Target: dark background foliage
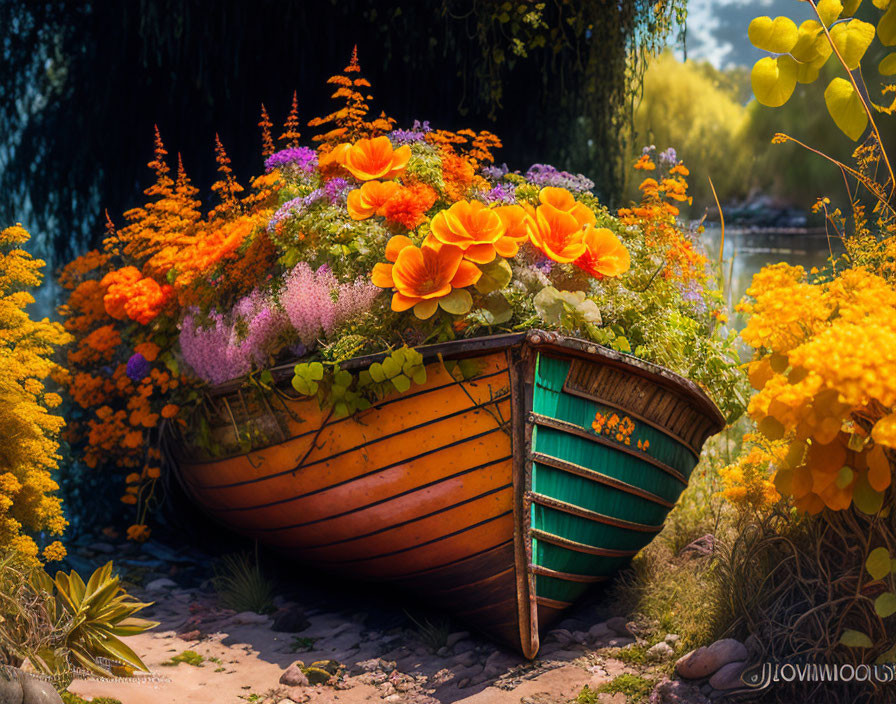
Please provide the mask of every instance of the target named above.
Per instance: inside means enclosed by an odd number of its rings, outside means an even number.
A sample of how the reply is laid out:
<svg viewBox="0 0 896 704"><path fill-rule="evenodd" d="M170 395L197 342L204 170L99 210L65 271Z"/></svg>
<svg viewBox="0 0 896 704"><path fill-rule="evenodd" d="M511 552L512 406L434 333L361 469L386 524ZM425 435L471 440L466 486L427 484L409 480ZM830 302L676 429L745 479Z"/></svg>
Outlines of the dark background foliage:
<svg viewBox="0 0 896 704"><path fill-rule="evenodd" d="M406 0L351 2L332 0L122 0L65 1L6 0L0 4L0 26L5 27L0 64L0 223L21 221L35 232L32 247L55 267L100 239L103 208L120 223L120 212L139 204L151 176L145 165L151 156L153 125L157 124L172 158L180 152L189 175L204 191L214 179L213 139L218 132L242 179L261 171L258 113L263 102L279 128L297 89L302 121L331 111L326 78L342 69L357 44L363 72L373 83L374 105L406 125L421 118L447 130L464 126L495 131L506 143L498 158L521 170L538 161L586 174L597 181L599 194L611 204L619 195L622 181L620 132L645 56L683 24L685 0L584 1Z"/></svg>

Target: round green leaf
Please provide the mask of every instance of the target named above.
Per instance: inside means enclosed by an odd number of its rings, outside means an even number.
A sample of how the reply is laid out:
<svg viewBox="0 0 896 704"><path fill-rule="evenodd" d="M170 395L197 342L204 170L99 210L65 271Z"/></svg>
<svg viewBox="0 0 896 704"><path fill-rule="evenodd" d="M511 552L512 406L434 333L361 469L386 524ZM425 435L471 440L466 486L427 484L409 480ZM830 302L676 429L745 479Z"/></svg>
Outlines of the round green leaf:
<svg viewBox="0 0 896 704"><path fill-rule="evenodd" d="M373 363L370 367L368 371L372 380L377 383L381 383L386 380L386 376L382 366L380 363Z"/></svg>
<svg viewBox="0 0 896 704"><path fill-rule="evenodd" d="M853 141L857 141L863 134L868 124L868 118L861 101L850 82L842 78L837 77L832 80L825 91L825 103L836 125Z"/></svg>
<svg viewBox="0 0 896 704"><path fill-rule="evenodd" d="M835 482L836 488L844 489L852 483L855 474L851 467L844 465L838 472Z"/></svg>
<svg viewBox="0 0 896 704"><path fill-rule="evenodd" d="M490 263L479 267L482 272L481 276L474 286L479 293L487 294L504 288L510 281L512 277L512 271L510 265L505 259L498 257Z"/></svg>
<svg viewBox="0 0 896 704"><path fill-rule="evenodd" d="M875 32L874 25L856 19L852 19L847 22L838 23L829 31L835 46L849 69L853 70L858 67L864 55L874 38Z"/></svg>
<svg viewBox="0 0 896 704"><path fill-rule="evenodd" d="M392 383L399 392L405 392L409 390L411 385L411 381L408 377L403 374L401 374L391 379Z"/></svg>
<svg viewBox="0 0 896 704"><path fill-rule="evenodd" d="M891 46L896 45L896 4L891 4L888 10L878 22L877 31L878 37L884 46Z"/></svg>
<svg viewBox="0 0 896 704"><path fill-rule="evenodd" d="M777 54L789 52L797 42L798 36L798 30L796 24L787 17L777 17L773 20L767 16L754 18L748 28L748 36L752 44L762 50Z"/></svg>
<svg viewBox="0 0 896 704"><path fill-rule="evenodd" d="M311 380L318 381L323 380L323 374L324 370L323 365L319 362L311 362L308 367L308 376Z"/></svg>
<svg viewBox="0 0 896 704"><path fill-rule="evenodd" d="M766 416L758 425L758 429L764 436L773 441L781 439L784 435L785 429L782 423L772 416Z"/></svg>
<svg viewBox="0 0 896 704"><path fill-rule="evenodd" d="M896 594L891 592L887 592L882 594L875 600L874 605L875 610L878 616L885 619L896 612Z"/></svg>
<svg viewBox="0 0 896 704"><path fill-rule="evenodd" d="M785 104L792 94L796 85L799 65L791 56L781 56L776 58L766 57L759 60L754 66L751 73L751 83L754 94L760 103L769 107L779 107Z"/></svg>
<svg viewBox="0 0 896 704"><path fill-rule="evenodd" d="M896 74L896 52L885 57L880 63L878 69L882 75L888 76Z"/></svg>
<svg viewBox="0 0 896 704"><path fill-rule="evenodd" d="M469 312L472 306L472 295L465 289L453 289L449 295L444 297L439 300L439 305L447 312L451 314L460 315Z"/></svg>
<svg viewBox="0 0 896 704"><path fill-rule="evenodd" d="M883 504L884 494L874 489L870 484L866 472L859 477L853 490L853 501L856 507L865 514L874 515L879 512Z"/></svg>
<svg viewBox="0 0 896 704"><path fill-rule="evenodd" d="M391 356L384 359L382 363L382 369L386 378L392 379L401 373L401 365Z"/></svg>
<svg viewBox="0 0 896 704"><path fill-rule="evenodd" d="M866 559L865 566L872 579L877 580L889 575L892 569L889 551L883 547L878 547L871 551Z"/></svg>
<svg viewBox="0 0 896 704"><path fill-rule="evenodd" d="M845 629L842 634L840 639L840 643L849 647L858 648L870 648L874 646L870 638L862 632L851 629Z"/></svg>

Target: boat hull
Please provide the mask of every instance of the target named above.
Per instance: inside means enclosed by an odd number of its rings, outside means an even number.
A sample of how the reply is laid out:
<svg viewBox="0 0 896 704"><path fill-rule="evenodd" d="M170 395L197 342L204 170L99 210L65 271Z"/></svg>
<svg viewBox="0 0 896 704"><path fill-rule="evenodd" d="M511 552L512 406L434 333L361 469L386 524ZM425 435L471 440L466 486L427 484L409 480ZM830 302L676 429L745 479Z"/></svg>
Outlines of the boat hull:
<svg viewBox="0 0 896 704"><path fill-rule="evenodd" d="M221 457L205 456L182 440L168 442L168 453L187 492L215 520L313 567L359 579L388 581L425 598L532 658L537 653L540 634L593 583L606 579L658 533L666 514L684 488L705 438L721 429L722 420L714 406L693 384L659 368L581 341L537 331L424 347L428 381L404 394L392 395L352 418L334 419L310 400L281 400L282 409L253 406L233 384L214 391L217 418L237 436L247 418L265 414L271 429L262 447ZM448 370L459 359L474 376L464 379ZM362 369L377 358L355 359L349 366Z"/></svg>

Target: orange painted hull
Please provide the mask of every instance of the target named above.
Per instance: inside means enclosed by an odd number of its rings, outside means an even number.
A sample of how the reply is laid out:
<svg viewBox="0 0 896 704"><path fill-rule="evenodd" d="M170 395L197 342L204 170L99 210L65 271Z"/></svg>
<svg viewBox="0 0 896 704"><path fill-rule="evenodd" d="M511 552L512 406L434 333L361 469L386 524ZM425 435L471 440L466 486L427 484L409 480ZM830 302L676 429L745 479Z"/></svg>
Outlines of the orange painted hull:
<svg viewBox="0 0 896 704"><path fill-rule="evenodd" d="M186 449L184 443L169 443L185 489L210 516L230 528L321 569L353 578L393 582L432 601L533 658L538 649L538 632L564 608L536 601L531 539L527 533L531 480L526 468L531 426L527 421L534 372L531 337L513 336L515 342L471 351L461 346L427 365L427 382L403 394L395 394L352 418L333 420L311 400L287 400L282 410L271 411L278 423L277 439L258 449L225 457L209 457ZM472 355L479 367L476 377L460 382L450 375L441 360ZM240 426L231 409L237 406L232 393L227 406L232 425Z"/></svg>

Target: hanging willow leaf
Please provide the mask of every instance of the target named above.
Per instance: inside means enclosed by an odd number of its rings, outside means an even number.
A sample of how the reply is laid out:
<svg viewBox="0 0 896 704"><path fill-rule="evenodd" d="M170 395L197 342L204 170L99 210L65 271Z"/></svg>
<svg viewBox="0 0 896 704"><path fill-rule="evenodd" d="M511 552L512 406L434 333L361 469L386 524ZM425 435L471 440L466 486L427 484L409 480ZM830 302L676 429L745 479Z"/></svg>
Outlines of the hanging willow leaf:
<svg viewBox="0 0 896 704"><path fill-rule="evenodd" d="M777 54L789 52L797 42L798 36L798 30L796 24L790 19L786 17L777 17L773 20L769 16L764 16L753 19L748 28L748 36L752 44L762 50Z"/></svg>
<svg viewBox="0 0 896 704"><path fill-rule="evenodd" d="M832 80L825 91L825 103L836 125L853 141L857 141L863 134L868 124L868 117L864 109L860 98L850 82L842 78L837 77Z"/></svg>
<svg viewBox="0 0 896 704"><path fill-rule="evenodd" d="M760 103L769 107L779 107L785 104L792 95L796 85L799 65L792 57L786 55L775 58L766 57L759 60L754 66L751 73L751 82L754 94Z"/></svg>

